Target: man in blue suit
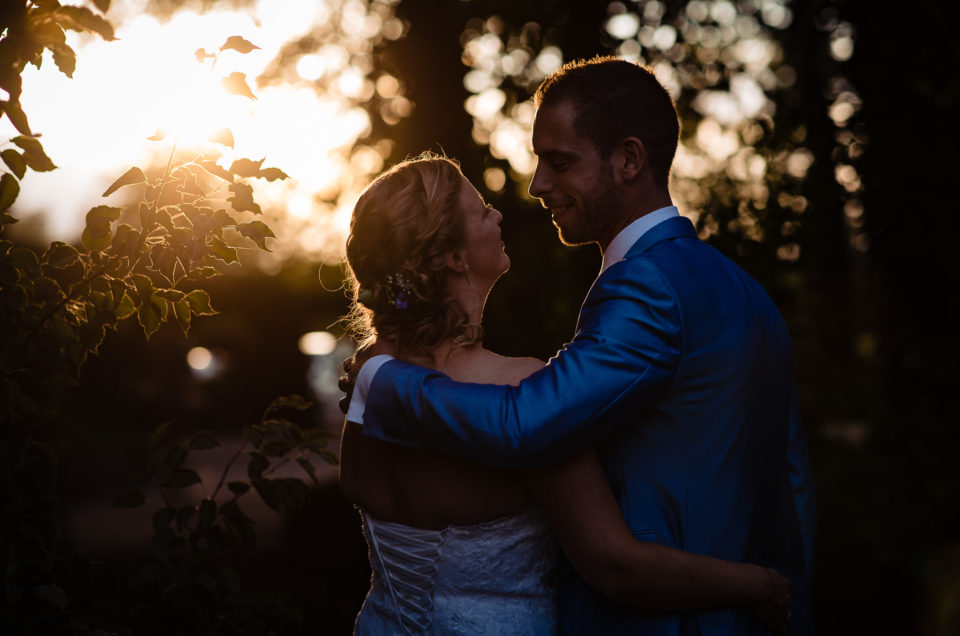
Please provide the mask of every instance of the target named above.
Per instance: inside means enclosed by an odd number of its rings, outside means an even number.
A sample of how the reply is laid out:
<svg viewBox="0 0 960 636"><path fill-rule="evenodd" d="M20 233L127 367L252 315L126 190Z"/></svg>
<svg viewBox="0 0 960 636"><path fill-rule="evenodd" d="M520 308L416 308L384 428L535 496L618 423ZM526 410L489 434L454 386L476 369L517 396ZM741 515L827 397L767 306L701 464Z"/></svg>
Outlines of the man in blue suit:
<svg viewBox="0 0 960 636"><path fill-rule="evenodd" d="M370 382L364 416L363 434L500 465L530 468L548 464L594 444L628 525L636 537L692 552L772 567L791 579L792 605L791 633L813 633L808 594L814 523L813 490L792 380L792 347L783 321L768 295L749 275L697 237L694 226L671 203L667 185L679 133L676 111L668 93L645 68L613 57L568 63L539 87L532 146L539 160L529 191L549 209L564 244L598 243L603 255L602 270L582 305L575 336L546 366L515 387L460 384L435 371L393 360L366 365L358 377L358 387ZM653 613L621 606L591 590L570 568L562 568L559 590L560 628L568 634L744 634L764 631L746 610L720 610L681 614Z"/></svg>

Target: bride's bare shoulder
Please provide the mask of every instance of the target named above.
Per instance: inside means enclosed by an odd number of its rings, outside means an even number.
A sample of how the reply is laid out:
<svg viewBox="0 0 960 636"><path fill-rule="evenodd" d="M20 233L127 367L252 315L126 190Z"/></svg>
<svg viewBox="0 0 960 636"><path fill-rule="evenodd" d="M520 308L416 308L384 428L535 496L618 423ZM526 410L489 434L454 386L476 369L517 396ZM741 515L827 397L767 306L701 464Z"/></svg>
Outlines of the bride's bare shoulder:
<svg viewBox="0 0 960 636"><path fill-rule="evenodd" d="M544 361L531 357L508 357L494 354L498 359L499 370L503 378L500 383L516 385L522 380L545 366Z"/></svg>

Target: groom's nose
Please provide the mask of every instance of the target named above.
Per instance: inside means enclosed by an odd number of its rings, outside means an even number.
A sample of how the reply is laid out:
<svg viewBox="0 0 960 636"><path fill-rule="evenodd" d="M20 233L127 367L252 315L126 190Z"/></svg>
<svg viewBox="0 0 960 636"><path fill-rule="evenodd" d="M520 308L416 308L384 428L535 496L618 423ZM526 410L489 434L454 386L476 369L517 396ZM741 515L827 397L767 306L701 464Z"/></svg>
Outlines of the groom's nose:
<svg viewBox="0 0 960 636"><path fill-rule="evenodd" d="M528 188L530 195L541 200L542 204L543 195L549 191L549 186L540 162L538 161L535 171Z"/></svg>

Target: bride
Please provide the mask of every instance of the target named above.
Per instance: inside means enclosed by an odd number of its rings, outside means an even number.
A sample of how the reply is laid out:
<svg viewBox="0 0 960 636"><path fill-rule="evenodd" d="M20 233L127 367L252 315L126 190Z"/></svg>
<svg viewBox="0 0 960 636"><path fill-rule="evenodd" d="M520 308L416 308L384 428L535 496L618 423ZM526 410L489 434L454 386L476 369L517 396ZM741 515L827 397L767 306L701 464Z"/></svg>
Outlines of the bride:
<svg viewBox="0 0 960 636"><path fill-rule="evenodd" d="M677 611L718 607L749 607L767 627L783 634L789 600L788 581L770 569L692 554L634 539L622 517L595 453L590 449L544 469L528 472L502 469L367 438L360 431L364 403L377 397L353 395L342 438L340 480L343 494L360 509L373 572L372 586L356 621L355 634L552 634L556 633L555 580L558 569L554 536L573 567L598 591L622 603L648 609ZM354 380L374 338L391 343L396 356L438 370L459 381L489 384L515 384L544 365L539 359L502 357L481 346L483 305L493 284L510 266L500 235L501 214L488 206L452 160L430 154L398 164L378 177L362 194L354 210L346 249L354 299L349 319L361 348L345 365L348 382Z"/></svg>

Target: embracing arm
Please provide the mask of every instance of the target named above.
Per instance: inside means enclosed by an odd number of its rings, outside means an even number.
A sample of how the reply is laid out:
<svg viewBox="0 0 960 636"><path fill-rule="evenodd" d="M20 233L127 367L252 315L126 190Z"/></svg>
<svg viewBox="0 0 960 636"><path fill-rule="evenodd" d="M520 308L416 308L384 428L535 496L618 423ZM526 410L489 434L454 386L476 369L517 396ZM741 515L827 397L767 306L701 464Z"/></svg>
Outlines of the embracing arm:
<svg viewBox="0 0 960 636"><path fill-rule="evenodd" d="M605 595L621 603L652 610L679 611L726 607L747 607L768 627L777 631L782 628L789 604L789 581L771 569L685 552L655 543L636 540L629 530L609 486L596 453L588 449L547 468L528 473L527 481L566 555L586 582Z"/></svg>
<svg viewBox="0 0 960 636"><path fill-rule="evenodd" d="M549 464L595 443L631 414L654 402L671 380L679 362L681 347L679 310L674 295L655 266L640 259L609 269L597 282L585 302L575 338L545 366L515 387L460 384L437 372L396 361L385 363L373 376L366 408L364 434L396 443L414 445L499 466L528 467ZM358 385L364 380L362 370Z"/></svg>

